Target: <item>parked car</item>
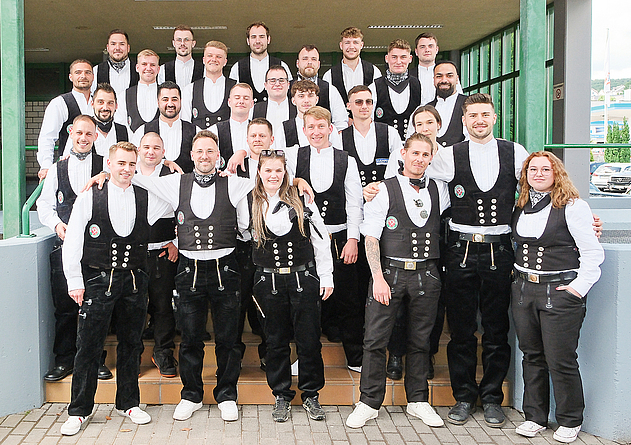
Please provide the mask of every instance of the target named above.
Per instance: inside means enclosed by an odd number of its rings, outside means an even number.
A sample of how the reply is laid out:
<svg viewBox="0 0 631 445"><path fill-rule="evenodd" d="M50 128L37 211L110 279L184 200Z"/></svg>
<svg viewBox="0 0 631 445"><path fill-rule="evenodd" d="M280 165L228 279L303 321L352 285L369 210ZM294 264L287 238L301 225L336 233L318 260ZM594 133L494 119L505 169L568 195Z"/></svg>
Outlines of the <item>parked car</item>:
<svg viewBox="0 0 631 445"><path fill-rule="evenodd" d="M624 170L618 173L613 173L610 178L608 182L608 189L612 191L621 192L625 193L631 190L631 169L627 170Z"/></svg>
<svg viewBox="0 0 631 445"><path fill-rule="evenodd" d="M601 190L605 191L609 189L609 180L612 174L615 174L627 170L631 170L631 163L606 163L597 168L594 172L591 177L591 182L597 187Z"/></svg>
<svg viewBox="0 0 631 445"><path fill-rule="evenodd" d="M590 178L597 168L604 164L605 164L605 162L595 161L594 162L590 162Z"/></svg>

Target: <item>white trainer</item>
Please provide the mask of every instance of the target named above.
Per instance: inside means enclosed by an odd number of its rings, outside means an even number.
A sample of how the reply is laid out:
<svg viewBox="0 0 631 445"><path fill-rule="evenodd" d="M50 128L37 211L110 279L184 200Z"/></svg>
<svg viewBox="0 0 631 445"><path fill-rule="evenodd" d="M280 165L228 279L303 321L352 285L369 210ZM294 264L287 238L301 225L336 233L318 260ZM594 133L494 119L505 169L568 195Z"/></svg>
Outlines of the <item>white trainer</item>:
<svg viewBox="0 0 631 445"><path fill-rule="evenodd" d="M350 370L357 373L361 373L362 371L362 366L350 366L349 364L348 369Z"/></svg>
<svg viewBox="0 0 631 445"><path fill-rule="evenodd" d="M87 417L81 416L70 416L61 427L60 431L62 435L71 436L77 434L80 430L82 424L86 421Z"/></svg>
<svg viewBox="0 0 631 445"><path fill-rule="evenodd" d="M581 428L581 425L575 427L567 427L561 426L554 432L553 437L556 440L563 443L569 443L574 442L577 438Z"/></svg>
<svg viewBox="0 0 631 445"><path fill-rule="evenodd" d="M218 404L218 407L221 413L221 418L225 421L234 421L238 420L238 410L237 405L235 401L228 400Z"/></svg>
<svg viewBox="0 0 631 445"><path fill-rule="evenodd" d="M368 420L377 418L378 414L378 410L372 408L362 402L358 402L355 407L352 413L348 417L346 421L346 425L351 428L360 428L364 426Z"/></svg>
<svg viewBox="0 0 631 445"><path fill-rule="evenodd" d="M128 417L133 423L140 425L146 424L151 422L151 416L140 408L137 406L124 411L122 410L117 410L118 414L124 417Z"/></svg>
<svg viewBox="0 0 631 445"><path fill-rule="evenodd" d="M173 419L182 421L190 418L194 412L202 408L203 404L202 402L196 403L185 399L181 399L175 410L173 414Z"/></svg>
<svg viewBox="0 0 631 445"><path fill-rule="evenodd" d="M437 413L431 405L427 402L409 402L407 406L407 413L422 420L427 426L434 427L440 427L444 425L444 421Z"/></svg>
<svg viewBox="0 0 631 445"><path fill-rule="evenodd" d="M520 435L526 437L535 437L536 434L544 431L547 429L546 426L543 426L532 421L526 421L516 427L515 432Z"/></svg>

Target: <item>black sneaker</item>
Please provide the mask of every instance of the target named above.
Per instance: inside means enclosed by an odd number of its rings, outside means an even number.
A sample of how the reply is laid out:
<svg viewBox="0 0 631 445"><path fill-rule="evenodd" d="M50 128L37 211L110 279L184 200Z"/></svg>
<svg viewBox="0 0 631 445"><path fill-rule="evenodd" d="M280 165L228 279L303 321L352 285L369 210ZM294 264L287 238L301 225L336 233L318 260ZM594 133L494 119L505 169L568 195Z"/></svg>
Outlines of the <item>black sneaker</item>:
<svg viewBox="0 0 631 445"><path fill-rule="evenodd" d="M161 353L154 353L152 357L152 361L159 370L161 376L169 378L176 377L177 373L176 369L178 364L177 360L173 356L171 351Z"/></svg>
<svg viewBox="0 0 631 445"><path fill-rule="evenodd" d="M326 416L325 412L321 406L318 400L318 396L315 396L306 398L303 402L303 406L306 411L308 415L311 419L319 421L321 420L325 420Z"/></svg>
<svg viewBox="0 0 631 445"><path fill-rule="evenodd" d="M272 417L274 421L279 422L285 422L289 419L291 408L290 402L286 400L280 396L276 396L275 404L272 413Z"/></svg>
<svg viewBox="0 0 631 445"><path fill-rule="evenodd" d="M397 356L390 353L387 365L387 369L386 373L387 377L393 380L399 380L402 378L403 370L403 359L401 356Z"/></svg>

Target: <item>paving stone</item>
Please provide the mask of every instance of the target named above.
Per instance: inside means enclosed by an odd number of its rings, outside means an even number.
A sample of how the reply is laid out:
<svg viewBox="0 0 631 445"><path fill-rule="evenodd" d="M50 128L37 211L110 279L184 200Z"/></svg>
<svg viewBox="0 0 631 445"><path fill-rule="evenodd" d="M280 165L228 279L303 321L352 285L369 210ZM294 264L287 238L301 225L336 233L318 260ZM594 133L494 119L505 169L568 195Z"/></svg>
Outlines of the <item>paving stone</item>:
<svg viewBox="0 0 631 445"><path fill-rule="evenodd" d="M422 443L426 445L440 445L441 443L437 437L433 434L419 434L419 437Z"/></svg>
<svg viewBox="0 0 631 445"><path fill-rule="evenodd" d="M44 414L47 410L40 408L35 408L37 409L30 410L30 411L24 418L25 421L37 422Z"/></svg>
<svg viewBox="0 0 631 445"><path fill-rule="evenodd" d="M28 435L24 438L23 443L39 443L45 436L46 430L40 429L32 429Z"/></svg>
<svg viewBox="0 0 631 445"><path fill-rule="evenodd" d="M416 442L420 441L418 434L416 432L412 426L400 426L399 428L398 426L398 431L401 436L406 443L409 442Z"/></svg>
<svg viewBox="0 0 631 445"><path fill-rule="evenodd" d="M388 445L405 445L405 443L403 439L399 434L395 433L384 433L384 437Z"/></svg>
<svg viewBox="0 0 631 445"><path fill-rule="evenodd" d="M8 435L9 435L12 430L12 428L8 428L0 427L0 442Z"/></svg>
<svg viewBox="0 0 631 445"><path fill-rule="evenodd" d="M376 440L383 440L383 436L378 426L374 425L367 425L362 428L363 432L367 439L371 443Z"/></svg>
<svg viewBox="0 0 631 445"><path fill-rule="evenodd" d="M4 445L16 445L22 442L23 436L21 435L8 435L2 443Z"/></svg>
<svg viewBox="0 0 631 445"><path fill-rule="evenodd" d="M0 426L5 427L15 428L22 420L24 416L20 414L11 414L13 415L6 416L4 420Z"/></svg>
<svg viewBox="0 0 631 445"><path fill-rule="evenodd" d="M349 443L352 445L364 445L368 444L368 441L365 435L361 432L357 433L349 433L348 436Z"/></svg>
<svg viewBox="0 0 631 445"><path fill-rule="evenodd" d="M312 437L313 439L313 443L316 445L330 445L332 444L332 440L328 433L324 433L316 432L318 433L313 433Z"/></svg>
<svg viewBox="0 0 631 445"><path fill-rule="evenodd" d="M12 433L10 434L16 434L24 436L28 434L35 424L36 423L32 422L21 421L19 424L14 427Z"/></svg>

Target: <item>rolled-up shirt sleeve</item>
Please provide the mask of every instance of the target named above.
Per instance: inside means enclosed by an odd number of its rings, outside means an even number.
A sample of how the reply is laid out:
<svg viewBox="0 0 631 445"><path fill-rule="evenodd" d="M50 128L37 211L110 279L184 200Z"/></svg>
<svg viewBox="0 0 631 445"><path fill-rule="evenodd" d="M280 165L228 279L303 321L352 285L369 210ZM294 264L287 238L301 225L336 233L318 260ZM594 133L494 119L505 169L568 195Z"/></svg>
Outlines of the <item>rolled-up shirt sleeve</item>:
<svg viewBox="0 0 631 445"><path fill-rule="evenodd" d="M311 235L310 239L313 246L316 264L316 268L320 281L320 287L334 287L333 274L333 261L331 252L330 241L327 229L321 216L318 208L315 202L306 204L313 213L311 217L312 222L320 233L320 236L312 227L310 231Z"/></svg>
<svg viewBox="0 0 631 445"><path fill-rule="evenodd" d="M389 207L389 199L386 185L382 182L379 186L379 192L372 201L365 203L364 208L364 216L363 221L360 227L361 233L365 236L370 236L379 240L381 236Z"/></svg>

